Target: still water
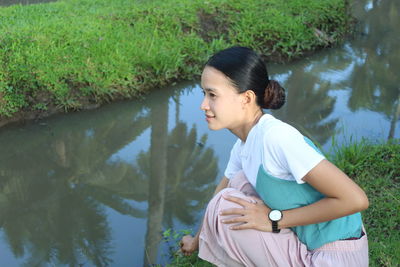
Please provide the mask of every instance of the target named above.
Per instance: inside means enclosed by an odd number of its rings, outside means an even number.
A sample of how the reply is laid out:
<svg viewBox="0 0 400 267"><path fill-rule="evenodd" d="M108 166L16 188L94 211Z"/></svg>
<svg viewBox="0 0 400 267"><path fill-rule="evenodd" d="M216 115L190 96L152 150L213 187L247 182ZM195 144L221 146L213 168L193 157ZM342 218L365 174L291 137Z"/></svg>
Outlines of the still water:
<svg viewBox="0 0 400 267"><path fill-rule="evenodd" d="M161 232L167 229L196 229L207 202L228 160L230 149L236 138L227 131L210 132L199 108L202 96L198 83L192 82L154 92L146 100L115 103L96 110L56 116L21 126L11 126L0 129L0 266L147 266L151 263L168 263L167 244L161 241ZM322 51L310 57L286 65L269 65L270 74L288 90L287 104L273 115L290 123L319 143L326 152L330 152L333 137L340 144L363 138L379 141L400 137L400 94L398 72L400 68L400 2L395 0L377 1L363 0L354 5L354 11L360 20L358 36L340 47Z"/></svg>

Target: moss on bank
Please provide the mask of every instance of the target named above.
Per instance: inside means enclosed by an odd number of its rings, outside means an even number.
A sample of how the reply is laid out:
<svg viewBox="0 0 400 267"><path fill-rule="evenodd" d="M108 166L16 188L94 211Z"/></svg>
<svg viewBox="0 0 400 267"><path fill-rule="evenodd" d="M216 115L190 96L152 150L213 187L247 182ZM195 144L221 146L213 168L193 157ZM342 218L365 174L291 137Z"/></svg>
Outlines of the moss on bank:
<svg viewBox="0 0 400 267"><path fill-rule="evenodd" d="M368 235L369 247L370 267L376 267L380 266L393 267L398 266L400 259L399 250L400 252L400 209L400 142L390 142L382 144L373 144L363 140L362 142L349 144L348 145L336 148L331 159L334 163L360 185L366 193L369 199L370 205L366 211L362 212L363 220ZM188 257L183 256L179 253L172 253L178 249L177 246L173 246L186 231L171 234L171 231L165 231L164 237L171 246L171 266L177 267L182 266L189 266L208 267L213 265L200 259L194 254Z"/></svg>
<svg viewBox="0 0 400 267"><path fill-rule="evenodd" d="M45 115L52 112L74 110L95 106L117 99L137 97L152 88L163 86L178 80L192 79L200 74L201 67L209 56L216 51L232 45L251 46L266 56L267 60L280 61L301 57L305 53L340 42L344 37L349 27L347 0L293 0L289 1L271 0L207 0L161 0L149 1L113 0L71 0L51 3L23 6L19 5L0 8L0 125L8 120Z"/></svg>

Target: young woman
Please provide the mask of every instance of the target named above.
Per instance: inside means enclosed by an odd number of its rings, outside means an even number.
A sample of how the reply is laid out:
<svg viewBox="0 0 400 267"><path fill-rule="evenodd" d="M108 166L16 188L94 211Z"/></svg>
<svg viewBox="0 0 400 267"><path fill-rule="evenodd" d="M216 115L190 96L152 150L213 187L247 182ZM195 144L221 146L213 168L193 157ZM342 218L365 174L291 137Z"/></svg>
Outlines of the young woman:
<svg viewBox="0 0 400 267"><path fill-rule="evenodd" d="M268 114L263 114L263 109L278 109L285 103L285 92L278 82L269 79L265 64L259 55L249 48L241 47L232 47L216 54L209 59L202 73L201 84L205 95L201 106L210 129L215 130L226 128L239 138L231 150L230 159L223 177L216 190L213 198L208 205L202 226L196 237L184 236L181 241L181 250L186 256L199 248L199 257L219 266L368 266L368 242L359 212L367 208L369 204L365 193L345 174L327 160L311 142L294 128Z"/></svg>

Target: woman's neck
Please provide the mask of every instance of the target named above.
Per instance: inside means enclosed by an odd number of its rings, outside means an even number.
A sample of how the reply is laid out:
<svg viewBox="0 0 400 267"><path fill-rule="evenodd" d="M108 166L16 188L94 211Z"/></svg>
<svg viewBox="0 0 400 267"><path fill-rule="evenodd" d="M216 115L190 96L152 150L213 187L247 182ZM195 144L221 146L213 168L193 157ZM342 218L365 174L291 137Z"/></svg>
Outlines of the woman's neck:
<svg viewBox="0 0 400 267"><path fill-rule="evenodd" d="M235 135L243 141L241 142L246 142L247 137L251 129L256 125L263 114L263 113L262 109L258 109L249 116L245 117L247 118L241 125L234 129L230 129L231 132Z"/></svg>

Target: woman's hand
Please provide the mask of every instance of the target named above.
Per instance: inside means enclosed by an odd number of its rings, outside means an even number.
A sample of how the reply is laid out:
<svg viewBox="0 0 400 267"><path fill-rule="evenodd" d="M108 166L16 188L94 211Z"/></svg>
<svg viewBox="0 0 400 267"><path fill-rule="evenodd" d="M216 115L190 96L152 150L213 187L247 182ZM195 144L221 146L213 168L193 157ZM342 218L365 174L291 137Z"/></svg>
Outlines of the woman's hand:
<svg viewBox="0 0 400 267"><path fill-rule="evenodd" d="M181 251L185 256L189 256L190 255L194 252L198 250L199 246L199 239L197 235L194 237L190 235L187 235L183 236L180 242Z"/></svg>
<svg viewBox="0 0 400 267"><path fill-rule="evenodd" d="M261 199L254 197L250 197L254 200L254 204L244 199L228 195L222 195L227 200L239 204L243 208L234 208L228 209L221 211L220 216L234 215L238 216L229 216L229 218L222 218L222 223L227 224L236 224L231 226L230 225L230 229L235 230L252 229L269 232L272 232L272 225L269 219L268 215L271 209L267 206L264 203Z"/></svg>

